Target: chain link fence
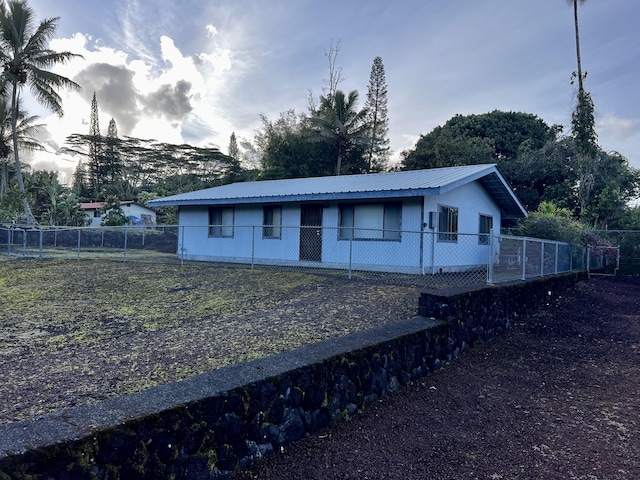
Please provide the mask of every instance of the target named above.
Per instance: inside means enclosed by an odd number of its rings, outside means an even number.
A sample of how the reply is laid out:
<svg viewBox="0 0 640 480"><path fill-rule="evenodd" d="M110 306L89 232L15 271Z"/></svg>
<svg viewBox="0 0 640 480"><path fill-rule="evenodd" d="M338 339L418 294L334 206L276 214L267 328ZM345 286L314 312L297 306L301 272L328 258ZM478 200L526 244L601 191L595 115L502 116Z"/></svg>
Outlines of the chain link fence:
<svg viewBox="0 0 640 480"><path fill-rule="evenodd" d="M359 279L420 286L440 289L502 283L586 269L584 247L549 241L522 237L416 231L399 231L359 228L344 229L315 226L291 227L271 225L233 226L213 225L209 226L158 226L154 228L114 227L52 228L34 228L0 227L0 250L6 258L23 257L46 259L107 259L117 261L147 261L179 264L195 261L205 261L248 268L265 268L287 270L300 270Z"/></svg>
<svg viewBox="0 0 640 480"><path fill-rule="evenodd" d="M30 227L0 226L0 250L7 258L16 257L47 259L109 259L121 261L137 260L177 262L176 256L178 227L172 226L157 226L152 229L127 227Z"/></svg>
<svg viewBox="0 0 640 480"><path fill-rule="evenodd" d="M501 283L540 277L573 271L585 270L585 250L582 246L553 241L523 237L502 235L493 238L494 257L489 270L489 283Z"/></svg>

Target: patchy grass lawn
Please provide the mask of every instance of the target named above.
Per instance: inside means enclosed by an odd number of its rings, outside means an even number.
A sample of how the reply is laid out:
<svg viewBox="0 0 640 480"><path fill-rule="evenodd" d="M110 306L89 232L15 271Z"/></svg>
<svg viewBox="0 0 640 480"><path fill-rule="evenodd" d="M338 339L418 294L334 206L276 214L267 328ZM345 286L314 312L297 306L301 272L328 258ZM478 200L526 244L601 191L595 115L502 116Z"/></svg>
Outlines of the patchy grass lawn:
<svg viewBox="0 0 640 480"><path fill-rule="evenodd" d="M411 317L417 312L419 288L351 281L343 277L263 269L254 270L195 263L184 265L145 262L12 260L0 263L0 423L6 423L75 405L142 390L155 385L178 380L228 365L278 353L311 343Z"/></svg>

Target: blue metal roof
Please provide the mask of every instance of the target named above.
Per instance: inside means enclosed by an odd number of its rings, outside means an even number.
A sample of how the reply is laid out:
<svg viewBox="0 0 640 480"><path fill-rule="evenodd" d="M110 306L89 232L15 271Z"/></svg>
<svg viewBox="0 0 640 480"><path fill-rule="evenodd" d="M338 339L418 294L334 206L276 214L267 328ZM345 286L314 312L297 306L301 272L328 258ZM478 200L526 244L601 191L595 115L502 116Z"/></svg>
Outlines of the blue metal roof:
<svg viewBox="0 0 640 480"><path fill-rule="evenodd" d="M153 207L203 205L229 205L316 201L395 198L431 195L438 195L477 180L483 185L501 207L505 216L520 217L527 215L525 210L494 164L476 165L372 174L348 175L248 182L235 183L162 198L149 201L148 205Z"/></svg>

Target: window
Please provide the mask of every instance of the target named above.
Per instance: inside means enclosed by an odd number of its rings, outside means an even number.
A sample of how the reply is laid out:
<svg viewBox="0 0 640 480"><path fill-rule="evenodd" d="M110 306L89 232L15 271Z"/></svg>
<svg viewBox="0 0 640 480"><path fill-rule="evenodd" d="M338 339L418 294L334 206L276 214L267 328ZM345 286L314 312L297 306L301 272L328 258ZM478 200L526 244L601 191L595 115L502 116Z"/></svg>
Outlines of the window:
<svg viewBox="0 0 640 480"><path fill-rule="evenodd" d="M209 237L233 237L234 231L233 227L234 223L234 209L231 207L226 207L222 208L218 207L211 207L209 210Z"/></svg>
<svg viewBox="0 0 640 480"><path fill-rule="evenodd" d="M398 201L393 203L377 204L364 204L344 205L340 206L339 239L389 240L400 241L401 219L402 205Z"/></svg>
<svg viewBox="0 0 640 480"><path fill-rule="evenodd" d="M438 240L442 242L457 242L458 238L458 209L456 208L444 206L439 206L438 232L439 230Z"/></svg>
<svg viewBox="0 0 640 480"><path fill-rule="evenodd" d="M483 245L490 245L490 236L492 232L493 228L493 217L491 216L480 214L479 219L479 229L478 244Z"/></svg>
<svg viewBox="0 0 640 480"><path fill-rule="evenodd" d="M264 207L263 212L263 238L281 238L282 209L280 206L270 206L268 207Z"/></svg>

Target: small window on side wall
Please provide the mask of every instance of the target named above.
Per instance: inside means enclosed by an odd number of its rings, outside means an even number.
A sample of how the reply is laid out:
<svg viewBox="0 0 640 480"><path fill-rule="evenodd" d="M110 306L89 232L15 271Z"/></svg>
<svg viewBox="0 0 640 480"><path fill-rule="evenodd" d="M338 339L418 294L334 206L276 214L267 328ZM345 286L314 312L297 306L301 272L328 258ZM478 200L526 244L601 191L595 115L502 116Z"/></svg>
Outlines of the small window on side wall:
<svg viewBox="0 0 640 480"><path fill-rule="evenodd" d="M278 206L268 206L263 208L263 238L273 238L277 239L281 238L282 211L282 207Z"/></svg>
<svg viewBox="0 0 640 480"><path fill-rule="evenodd" d="M231 207L211 207L209 210L209 237L222 238L229 238L233 237L234 231L234 209Z"/></svg>
<svg viewBox="0 0 640 480"><path fill-rule="evenodd" d="M438 231L438 240L441 242L458 242L458 209L453 207L443 206L439 206Z"/></svg>
<svg viewBox="0 0 640 480"><path fill-rule="evenodd" d="M479 217L479 228L478 245L490 245L490 236L492 232L493 228L493 217L491 216L481 214Z"/></svg>

